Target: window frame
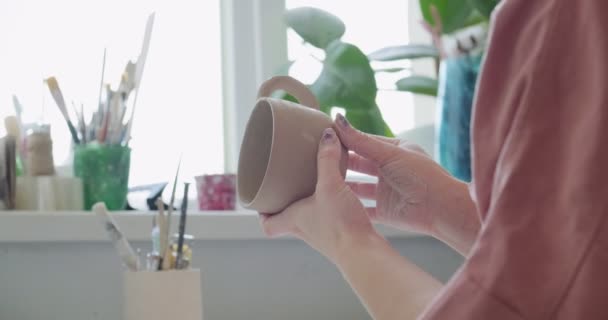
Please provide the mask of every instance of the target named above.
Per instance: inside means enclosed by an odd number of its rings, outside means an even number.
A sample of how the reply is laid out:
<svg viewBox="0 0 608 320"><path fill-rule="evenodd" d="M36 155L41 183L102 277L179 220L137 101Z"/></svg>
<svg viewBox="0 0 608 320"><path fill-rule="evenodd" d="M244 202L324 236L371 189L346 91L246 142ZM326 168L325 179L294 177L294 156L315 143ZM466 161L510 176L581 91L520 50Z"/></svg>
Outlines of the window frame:
<svg viewBox="0 0 608 320"><path fill-rule="evenodd" d="M248 1L230 0L220 0L222 55L222 75L224 110L224 155L226 172L236 172L239 150L249 116L253 110L258 88L264 80L274 75L278 69L288 62L287 27L284 21L285 0L252 0ZM435 99L430 97L414 95L414 129L434 124L435 119ZM408 27L409 38L412 43L429 43L429 36L419 22L422 18L417 1L408 1L409 9ZM423 59L412 61L413 71L417 74L437 77L434 62Z"/></svg>
<svg viewBox="0 0 608 320"><path fill-rule="evenodd" d="M253 0L249 1L229 0L220 0L222 55L222 75L224 110L224 138L225 172L236 172L237 167L239 150L249 116L253 109L257 94L258 88L264 80L275 74L279 67L287 63L287 28L283 19L285 7L285 0Z"/></svg>

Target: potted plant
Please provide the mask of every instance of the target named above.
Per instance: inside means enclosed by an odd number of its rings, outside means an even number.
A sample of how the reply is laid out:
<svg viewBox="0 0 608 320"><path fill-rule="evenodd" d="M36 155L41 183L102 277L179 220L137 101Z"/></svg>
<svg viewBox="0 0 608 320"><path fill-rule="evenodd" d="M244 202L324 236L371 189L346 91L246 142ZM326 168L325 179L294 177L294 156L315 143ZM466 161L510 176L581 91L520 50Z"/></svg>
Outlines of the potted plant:
<svg viewBox="0 0 608 320"><path fill-rule="evenodd" d="M419 0L426 27L433 39L433 44L410 44L386 47L366 55L355 45L341 41L346 27L338 17L319 9L306 7L286 11L286 22L304 41L324 51L323 68L317 79L309 87L319 100L322 111L329 114L334 106L344 108L346 118L356 127L365 132L393 137L393 133L384 120L375 100L378 89L375 78L377 72L401 71L405 68L397 68L390 70L372 68L371 61L402 61L427 58L435 59L442 66L437 79L411 73L394 83L397 90L433 96L440 94L438 101L440 120L438 124L438 153L440 163L459 179L470 180L470 144L469 129L471 105L483 50L485 33L481 32L481 37L475 38L464 32L465 39L459 39L459 33L473 26L479 30L485 30L489 16L499 0Z"/></svg>
<svg viewBox="0 0 608 320"><path fill-rule="evenodd" d="M465 181L471 181L470 123L473 99L487 36L487 21L499 0L472 0L466 1L432 0L419 0L420 5L425 21L425 26L433 38L433 43L440 53L441 61L441 67L439 73L439 96L437 102L438 121L436 129L436 156L441 165L447 169L454 176Z"/></svg>
<svg viewBox="0 0 608 320"><path fill-rule="evenodd" d="M353 126L368 133L393 137L393 133L384 120L376 102L376 97L378 90L375 76L377 72L390 72L402 70L404 68L397 68L393 70L381 69L374 70L369 62L373 60L382 61L400 59L438 58L438 52L433 45L410 45L405 48L389 48L366 55L354 44L348 43L341 40L346 28L343 22L337 17L332 14L316 8L302 7L286 11L286 22L303 40L311 45L324 51L325 57L320 62L323 66L320 74L314 82L309 84L311 90L319 100L322 111L330 114L332 107L339 107L345 109L345 116ZM397 82L397 89L421 94L436 95L437 91L437 80L418 76L411 75ZM282 73L287 73L292 61ZM284 98L291 99L288 95L283 95Z"/></svg>

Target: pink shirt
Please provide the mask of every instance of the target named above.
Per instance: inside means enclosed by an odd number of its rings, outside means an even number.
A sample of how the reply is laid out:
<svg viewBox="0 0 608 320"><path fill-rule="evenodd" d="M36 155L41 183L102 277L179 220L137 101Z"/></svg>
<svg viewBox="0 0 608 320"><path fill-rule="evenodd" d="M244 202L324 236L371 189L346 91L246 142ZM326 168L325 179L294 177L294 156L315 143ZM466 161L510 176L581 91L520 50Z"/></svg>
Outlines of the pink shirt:
<svg viewBox="0 0 608 320"><path fill-rule="evenodd" d="M494 17L491 40L480 81L475 103L472 129L473 149L473 174L472 195L476 200L482 226L478 239L465 263L420 319L487 319L491 320L522 319L608 319L608 0L503 0Z"/></svg>

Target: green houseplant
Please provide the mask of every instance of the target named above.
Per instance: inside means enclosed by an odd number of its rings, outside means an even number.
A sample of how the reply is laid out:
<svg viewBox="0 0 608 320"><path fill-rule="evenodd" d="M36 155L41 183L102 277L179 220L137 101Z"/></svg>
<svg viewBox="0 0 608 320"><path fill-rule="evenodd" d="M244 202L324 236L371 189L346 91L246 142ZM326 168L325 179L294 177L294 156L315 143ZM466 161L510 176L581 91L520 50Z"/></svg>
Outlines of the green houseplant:
<svg viewBox="0 0 608 320"><path fill-rule="evenodd" d="M345 111L345 115L352 125L367 133L389 136L393 136L393 133L384 120L376 103L377 87L375 77L376 72L385 72L391 70L373 70L369 60L377 60L392 59L398 55L402 59L412 59L430 57L434 58L438 57L437 50L431 45L421 45L411 46L404 50L392 48L366 55L354 44L343 42L341 38L345 31L345 24L337 17L320 9L304 7L287 11L286 16L287 25L295 31L305 42L324 51L325 56L321 73L315 81L309 85L311 90L319 100L322 111L329 114L332 107L342 107ZM397 89L432 95L436 94L437 88L437 80L412 77L402 81Z"/></svg>
<svg viewBox="0 0 608 320"><path fill-rule="evenodd" d="M487 26L483 25L497 4L497 0L473 0L456 2L443 0L420 0L422 12L426 20L426 29L431 33L434 43L440 52L442 60L439 75L439 89L440 95L437 100L436 147L436 156L439 163L455 177L464 181L470 181L472 176L471 171L471 147L470 128L473 100L475 95L477 78L479 74L484 48ZM465 30L460 30L473 24L474 26Z"/></svg>
<svg viewBox="0 0 608 320"><path fill-rule="evenodd" d="M436 45L414 44L386 47L366 55L354 44L347 43L341 40L346 28L343 22L332 14L316 8L302 7L286 11L286 24L297 33L305 42L324 51L325 57L321 62L323 66L320 74L316 80L308 85L319 101L323 112L330 113L332 107L340 107L344 109L346 118L356 127L365 132L393 137L393 133L384 120L376 103L377 87L375 77L376 73L385 72L400 71L404 68L397 68L392 70L372 68L371 61L402 61L425 58L440 59L440 54ZM466 26L484 21L484 16L488 16L497 0L470 0L466 1L442 0L419 0L423 15L430 25L436 25L430 8L435 5L442 23L442 32L447 33L455 31ZM398 80L395 84L397 90L433 96L437 96L438 86L437 79L420 75L410 74ZM292 61L282 73L287 73ZM292 99L287 94L283 98Z"/></svg>

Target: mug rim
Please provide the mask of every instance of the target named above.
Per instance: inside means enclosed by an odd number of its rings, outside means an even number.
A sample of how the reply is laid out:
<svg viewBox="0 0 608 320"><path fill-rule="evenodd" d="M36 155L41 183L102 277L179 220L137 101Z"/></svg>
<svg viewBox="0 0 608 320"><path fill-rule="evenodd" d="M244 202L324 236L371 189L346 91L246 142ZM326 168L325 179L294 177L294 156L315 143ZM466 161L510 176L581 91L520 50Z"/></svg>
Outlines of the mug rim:
<svg viewBox="0 0 608 320"><path fill-rule="evenodd" d="M259 108L266 105L270 112L272 125L270 146L270 150L266 162L266 168L264 169L264 173L255 193L251 200L247 202L243 201L241 194L241 186L240 182L242 179L240 178L242 170L240 170L243 160L244 162L242 150L239 153L239 157L236 181L239 201L244 208L251 208L259 198L268 180L268 174L270 167L270 163L275 147L275 131L276 127L274 106L272 102L279 99L268 97L259 97L256 102L252 114ZM250 117L246 126L245 133L246 138L247 134L253 122L251 117ZM245 141L241 142L244 146ZM263 104L264 101L267 104Z"/></svg>

